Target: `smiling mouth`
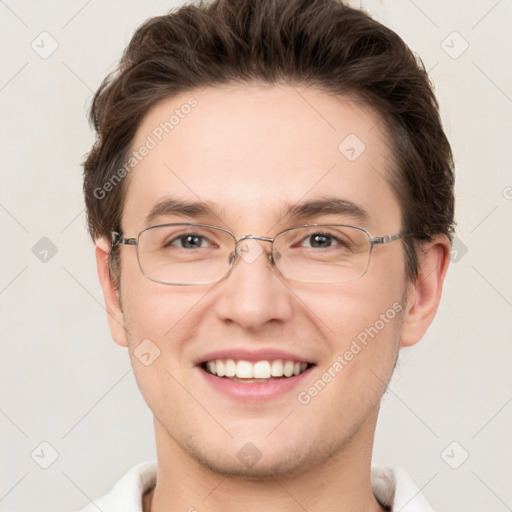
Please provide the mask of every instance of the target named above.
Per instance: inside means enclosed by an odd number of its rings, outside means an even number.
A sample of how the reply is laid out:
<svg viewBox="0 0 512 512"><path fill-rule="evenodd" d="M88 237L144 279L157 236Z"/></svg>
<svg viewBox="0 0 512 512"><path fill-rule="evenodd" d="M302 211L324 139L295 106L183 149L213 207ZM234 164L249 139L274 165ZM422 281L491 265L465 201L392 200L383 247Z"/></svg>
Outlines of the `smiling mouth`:
<svg viewBox="0 0 512 512"><path fill-rule="evenodd" d="M214 376L231 380L236 382L253 383L270 382L274 380L292 378L302 374L314 365L313 364L300 361L278 359L272 360L263 360L252 362L244 360L224 359L217 359L210 361L205 361L200 366L204 371Z"/></svg>

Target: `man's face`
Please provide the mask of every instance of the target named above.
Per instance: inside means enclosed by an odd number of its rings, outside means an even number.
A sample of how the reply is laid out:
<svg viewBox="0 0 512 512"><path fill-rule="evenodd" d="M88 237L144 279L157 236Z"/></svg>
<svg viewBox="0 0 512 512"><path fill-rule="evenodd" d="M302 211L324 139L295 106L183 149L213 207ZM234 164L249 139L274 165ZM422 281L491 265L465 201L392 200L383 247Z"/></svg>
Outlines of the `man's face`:
<svg viewBox="0 0 512 512"><path fill-rule="evenodd" d="M137 382L155 417L157 444L167 453L186 453L204 465L226 474L267 477L313 468L341 450L358 449L372 437L380 399L394 367L400 339L400 312L407 289L402 241L374 247L368 271L363 278L340 284L299 283L282 278L268 258L269 243L259 242L263 251L257 258L239 258L230 276L214 285L176 286L152 282L139 271L135 247L121 246L121 297L128 344ZM378 117L359 104L307 88L249 86L195 91L161 102L150 111L141 124L132 145L133 151L148 143L148 136L158 143L130 174L122 223L123 235L133 237L148 226L144 220L156 203L169 198L191 203L206 202L215 213L190 217L177 212L156 216L150 224L194 222L226 227L238 237L248 234L270 237L293 225L320 223L360 225L376 237L401 232L401 211L387 179L392 165L391 152ZM215 360L281 361L308 362L308 369L299 375L261 383L247 383L207 374L204 362ZM343 199L367 212L366 220L343 211L287 219L286 210L301 203L328 198ZM166 135L156 129L192 96L198 101ZM159 349L159 356L147 367L133 353L148 338L152 359Z"/></svg>

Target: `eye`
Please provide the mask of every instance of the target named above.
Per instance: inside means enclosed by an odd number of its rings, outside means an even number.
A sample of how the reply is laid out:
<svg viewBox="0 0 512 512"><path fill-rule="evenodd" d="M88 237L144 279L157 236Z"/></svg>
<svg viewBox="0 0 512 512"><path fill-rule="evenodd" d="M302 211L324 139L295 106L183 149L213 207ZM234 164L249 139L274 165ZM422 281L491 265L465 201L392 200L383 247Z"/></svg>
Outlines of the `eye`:
<svg viewBox="0 0 512 512"><path fill-rule="evenodd" d="M166 247L171 246L177 246L184 249L195 249L209 246L208 240L206 237L196 234L191 233L180 235L174 238L165 244Z"/></svg>
<svg viewBox="0 0 512 512"><path fill-rule="evenodd" d="M300 245L305 247L318 248L327 248L336 245L346 245L338 238L328 233L319 233L310 234L302 241Z"/></svg>

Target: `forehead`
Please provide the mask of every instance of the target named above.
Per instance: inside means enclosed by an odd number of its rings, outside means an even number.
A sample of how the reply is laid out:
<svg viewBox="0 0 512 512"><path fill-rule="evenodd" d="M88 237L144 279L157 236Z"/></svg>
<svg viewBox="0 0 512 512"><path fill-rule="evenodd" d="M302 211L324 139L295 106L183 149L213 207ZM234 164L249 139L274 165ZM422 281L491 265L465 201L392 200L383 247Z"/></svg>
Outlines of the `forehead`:
<svg viewBox="0 0 512 512"><path fill-rule="evenodd" d="M392 155L384 126L376 114L353 99L336 97L314 89L296 86L250 85L194 90L161 101L150 110L141 123L132 143L130 153L138 152L137 165L130 171L122 223L124 230L144 229L144 219L158 201L169 196L180 201L206 202L227 225L236 229L235 223L245 222L269 227L283 216L283 207L296 205L300 201L331 197L353 202L369 212L368 228L379 227L381 222L398 223L400 215L397 201L387 179L392 164Z"/></svg>

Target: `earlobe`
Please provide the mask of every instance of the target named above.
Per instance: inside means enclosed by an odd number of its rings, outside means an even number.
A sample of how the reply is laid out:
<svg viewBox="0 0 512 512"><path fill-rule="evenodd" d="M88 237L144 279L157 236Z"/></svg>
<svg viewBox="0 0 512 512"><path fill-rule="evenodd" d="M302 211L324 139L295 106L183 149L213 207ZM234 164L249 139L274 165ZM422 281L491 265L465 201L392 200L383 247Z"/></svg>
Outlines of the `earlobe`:
<svg viewBox="0 0 512 512"><path fill-rule="evenodd" d="M117 344L124 346L128 346L124 318L117 291L113 284L109 269L109 260L110 244L108 240L104 238L100 238L96 240L96 258L98 275L102 289L104 297L108 321L112 337Z"/></svg>
<svg viewBox="0 0 512 512"><path fill-rule="evenodd" d="M443 283L450 260L450 241L446 235L439 235L424 243L419 258L419 270L417 278L410 286L406 299L405 313L403 320L400 346L404 347L413 345L420 341L433 321L440 301Z"/></svg>

